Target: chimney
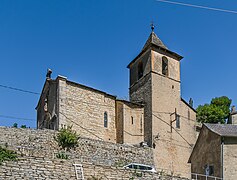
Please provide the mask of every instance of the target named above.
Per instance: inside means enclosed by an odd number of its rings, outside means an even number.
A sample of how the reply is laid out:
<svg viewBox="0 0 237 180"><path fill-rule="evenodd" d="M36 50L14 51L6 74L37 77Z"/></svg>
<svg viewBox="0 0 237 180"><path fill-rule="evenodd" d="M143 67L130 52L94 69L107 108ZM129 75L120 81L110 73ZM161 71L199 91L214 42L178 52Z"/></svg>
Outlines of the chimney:
<svg viewBox="0 0 237 180"><path fill-rule="evenodd" d="M232 105L231 110L228 123L229 124L237 125L237 113L236 108L237 107L233 106Z"/></svg>

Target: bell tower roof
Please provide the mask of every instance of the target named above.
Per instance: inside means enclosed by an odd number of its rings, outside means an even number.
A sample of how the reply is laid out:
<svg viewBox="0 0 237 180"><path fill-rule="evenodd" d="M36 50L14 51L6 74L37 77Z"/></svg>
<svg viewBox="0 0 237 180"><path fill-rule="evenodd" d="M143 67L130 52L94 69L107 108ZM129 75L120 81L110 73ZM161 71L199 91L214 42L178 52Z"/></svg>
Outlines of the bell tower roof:
<svg viewBox="0 0 237 180"><path fill-rule="evenodd" d="M130 68L131 63L132 64L143 54L150 48L152 48L154 50L159 50L159 51L171 56L175 57L177 60L181 60L183 57L176 53L168 49L164 44L158 37L155 33L154 30L154 26L151 27L152 31L146 42L141 51L128 65L127 68Z"/></svg>
<svg viewBox="0 0 237 180"><path fill-rule="evenodd" d="M154 32L155 31L152 31L143 48L142 51L146 49L150 44L152 44L156 46L161 47L168 50L168 49L164 44L158 37Z"/></svg>

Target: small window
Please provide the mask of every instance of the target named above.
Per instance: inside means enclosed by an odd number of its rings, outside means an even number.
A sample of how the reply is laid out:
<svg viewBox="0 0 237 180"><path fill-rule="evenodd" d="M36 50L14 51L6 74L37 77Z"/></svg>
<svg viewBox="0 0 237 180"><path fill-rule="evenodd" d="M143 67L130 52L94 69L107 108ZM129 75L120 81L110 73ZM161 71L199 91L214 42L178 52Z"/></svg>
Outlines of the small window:
<svg viewBox="0 0 237 180"><path fill-rule="evenodd" d="M107 129L108 125L108 116L107 112L104 112L104 127L106 127Z"/></svg>
<svg viewBox="0 0 237 180"><path fill-rule="evenodd" d="M176 128L180 128L180 115L176 115Z"/></svg>
<svg viewBox="0 0 237 180"><path fill-rule="evenodd" d="M168 59L167 58L163 56L162 59L162 74L166 76L168 76Z"/></svg>
<svg viewBox="0 0 237 180"><path fill-rule="evenodd" d="M139 62L138 67L138 79L140 79L143 75L143 63L141 62Z"/></svg>
<svg viewBox="0 0 237 180"><path fill-rule="evenodd" d="M131 116L131 124L135 123L134 122L133 116Z"/></svg>

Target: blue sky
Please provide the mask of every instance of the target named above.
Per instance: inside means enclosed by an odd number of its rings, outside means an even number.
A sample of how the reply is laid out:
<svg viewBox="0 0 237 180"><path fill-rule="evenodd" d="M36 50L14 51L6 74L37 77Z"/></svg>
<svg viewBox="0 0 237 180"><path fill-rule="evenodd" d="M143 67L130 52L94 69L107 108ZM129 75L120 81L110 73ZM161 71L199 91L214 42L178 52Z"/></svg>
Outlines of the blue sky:
<svg viewBox="0 0 237 180"><path fill-rule="evenodd" d="M127 64L139 53L150 33L150 22L154 21L156 26L155 32L170 50L184 56L181 65L182 97L187 100L192 96L195 107L200 104L208 103L214 97L225 95L232 99L233 104L237 104L236 83L235 84L237 61L236 55L237 47L237 31L236 14L194 8L163 3L152 0L71 0L64 1L60 0L0 0L0 84L36 92L41 92L44 83L47 68L51 68L53 72L52 77L55 78L58 74L66 76L71 80L108 92L121 98L128 97L128 73ZM0 115L36 119L36 113L35 109L39 96L3 88L0 87ZM216 0L209 1L193 0L178 0L181 2L226 9L237 11L237 0L222 1ZM14 122L32 127L37 126L34 121L0 117L0 125L11 126Z"/></svg>

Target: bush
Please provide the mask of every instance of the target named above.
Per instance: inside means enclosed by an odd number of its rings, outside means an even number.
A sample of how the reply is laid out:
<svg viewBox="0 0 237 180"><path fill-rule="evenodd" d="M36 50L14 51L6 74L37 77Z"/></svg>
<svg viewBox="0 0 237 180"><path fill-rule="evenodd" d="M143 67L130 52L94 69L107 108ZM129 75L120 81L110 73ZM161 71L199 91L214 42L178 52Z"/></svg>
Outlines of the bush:
<svg viewBox="0 0 237 180"><path fill-rule="evenodd" d="M79 134L78 136L74 130L73 132L71 125L70 127L64 128L61 129L55 138L55 139L60 147L66 150L67 151L72 148L76 146L78 144Z"/></svg>
<svg viewBox="0 0 237 180"><path fill-rule="evenodd" d="M14 123L12 127L17 128L18 128L18 124L16 123Z"/></svg>
<svg viewBox="0 0 237 180"><path fill-rule="evenodd" d="M63 152L60 152L56 154L56 157L59 159L68 159L69 156Z"/></svg>
<svg viewBox="0 0 237 180"><path fill-rule="evenodd" d="M17 160L17 156L16 152L15 152L11 150L9 150L0 146L0 163L1 165L3 161Z"/></svg>
<svg viewBox="0 0 237 180"><path fill-rule="evenodd" d="M87 179L89 180L102 180L102 177L91 176L92 177Z"/></svg>
<svg viewBox="0 0 237 180"><path fill-rule="evenodd" d="M21 128L26 128L26 125L21 125Z"/></svg>

